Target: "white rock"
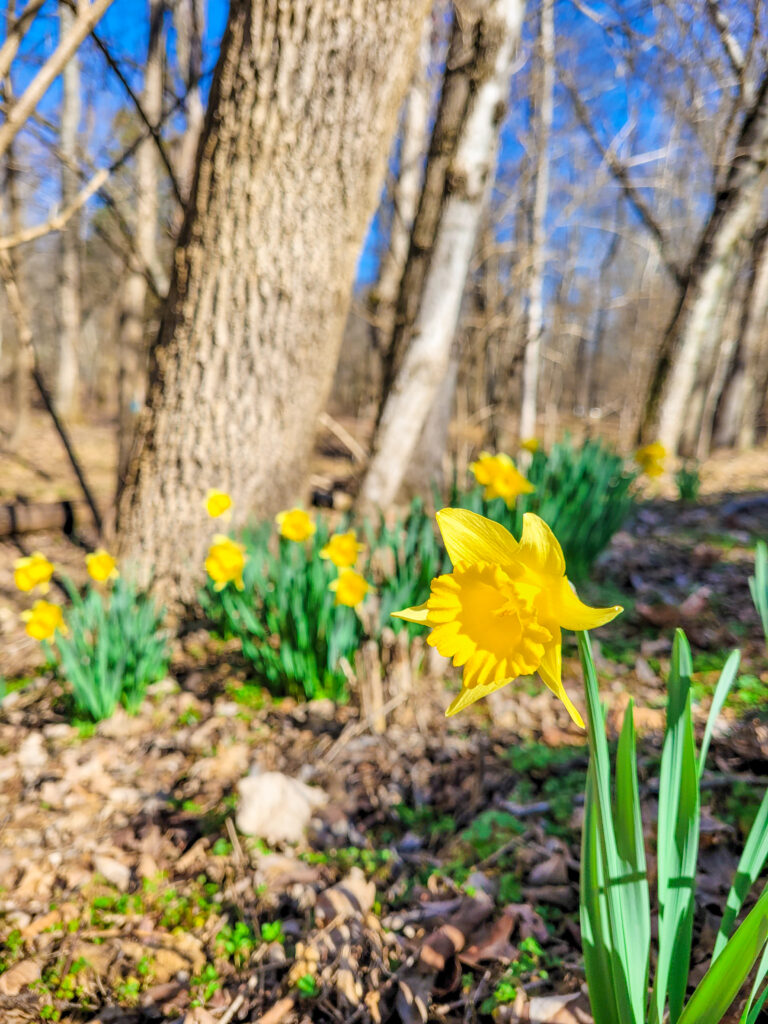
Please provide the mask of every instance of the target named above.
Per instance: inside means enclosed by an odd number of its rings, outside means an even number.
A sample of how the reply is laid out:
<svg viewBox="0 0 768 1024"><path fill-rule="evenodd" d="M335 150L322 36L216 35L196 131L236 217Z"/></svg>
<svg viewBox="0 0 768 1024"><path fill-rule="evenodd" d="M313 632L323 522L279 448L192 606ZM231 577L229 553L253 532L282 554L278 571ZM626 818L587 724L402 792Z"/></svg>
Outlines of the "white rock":
<svg viewBox="0 0 768 1024"><path fill-rule="evenodd" d="M100 854L94 854L92 858L94 870L102 876L122 892L126 892L130 884L131 872L129 867L112 857Z"/></svg>
<svg viewBox="0 0 768 1024"><path fill-rule="evenodd" d="M326 802L327 796L323 791L306 785L298 780L277 772L266 772L258 774L252 774L241 780L238 785L240 800L236 816L237 826L241 832L264 839L269 844L298 842L303 836L315 809Z"/></svg>

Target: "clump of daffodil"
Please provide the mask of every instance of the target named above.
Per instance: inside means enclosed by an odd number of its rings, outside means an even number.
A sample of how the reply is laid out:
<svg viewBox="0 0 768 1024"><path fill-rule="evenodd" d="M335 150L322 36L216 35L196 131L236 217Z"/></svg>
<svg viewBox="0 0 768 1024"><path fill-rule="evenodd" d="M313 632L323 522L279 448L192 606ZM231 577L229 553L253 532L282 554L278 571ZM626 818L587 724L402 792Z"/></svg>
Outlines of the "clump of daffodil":
<svg viewBox="0 0 768 1024"><path fill-rule="evenodd" d="M19 589L25 592L29 592L37 588L44 594L48 592L51 578L54 572L54 565L40 552L34 552L30 555L19 558L14 563L14 582Z"/></svg>
<svg viewBox="0 0 768 1024"><path fill-rule="evenodd" d="M320 558L328 559L337 567L341 569L353 567L357 560L359 553L364 550L365 545L358 543L354 530L343 533L335 534L330 537L327 544L319 550Z"/></svg>
<svg viewBox="0 0 768 1024"><path fill-rule="evenodd" d="M520 449L532 454L536 453L540 447L538 439L535 437L531 437L520 441Z"/></svg>
<svg viewBox="0 0 768 1024"><path fill-rule="evenodd" d="M225 535L217 534L214 538L205 561L205 567L208 574L214 582L214 590L219 591L223 590L227 583L232 582L238 590L244 590L243 573L246 559L244 546L234 541Z"/></svg>
<svg viewBox="0 0 768 1024"><path fill-rule="evenodd" d="M216 489L209 489L206 496L205 503L205 508L208 514L212 518L218 518L223 516L228 519L233 505L231 496L227 492Z"/></svg>
<svg viewBox="0 0 768 1024"><path fill-rule="evenodd" d="M362 602L370 589L370 585L361 574L352 569L343 569L339 574L338 578L329 583L329 589L335 593L335 604L355 607Z"/></svg>
<svg viewBox="0 0 768 1024"><path fill-rule="evenodd" d="M487 452L481 452L477 460L469 466L479 484L484 487L484 498L488 500L499 497L505 501L508 507L512 508L519 495L532 492L536 489L517 469L512 459L504 453L493 455Z"/></svg>
<svg viewBox="0 0 768 1024"><path fill-rule="evenodd" d="M67 632L61 607L45 600L39 599L34 602L32 609L22 613L21 618L26 624L26 633L31 637L40 641L51 639L57 630L63 634Z"/></svg>
<svg viewBox="0 0 768 1024"><path fill-rule="evenodd" d="M316 525L308 513L301 508L295 507L289 510L281 511L275 518L281 536L289 540L302 543L315 533Z"/></svg>
<svg viewBox="0 0 768 1024"><path fill-rule="evenodd" d="M525 513L520 543L503 526L467 510L445 509L437 513L438 523L454 572L434 578L426 603L394 614L402 619L432 627L427 642L464 669L461 691L445 712L450 716L522 675L536 673L564 704L574 722L583 727L583 720L566 692L562 682L561 629L586 630L608 623L622 610L620 606L596 609L583 604L568 580L561 547L547 524L533 513Z"/></svg>
<svg viewBox="0 0 768 1024"><path fill-rule="evenodd" d="M664 472L664 462L667 456L667 451L665 447L662 443L657 441L640 448L635 454L635 460L644 474L651 478L660 477Z"/></svg>
<svg viewBox="0 0 768 1024"><path fill-rule="evenodd" d="M100 548L94 552L87 554L85 560L88 573L93 580L98 583L103 583L109 580L116 579L119 575L115 559L104 549Z"/></svg>

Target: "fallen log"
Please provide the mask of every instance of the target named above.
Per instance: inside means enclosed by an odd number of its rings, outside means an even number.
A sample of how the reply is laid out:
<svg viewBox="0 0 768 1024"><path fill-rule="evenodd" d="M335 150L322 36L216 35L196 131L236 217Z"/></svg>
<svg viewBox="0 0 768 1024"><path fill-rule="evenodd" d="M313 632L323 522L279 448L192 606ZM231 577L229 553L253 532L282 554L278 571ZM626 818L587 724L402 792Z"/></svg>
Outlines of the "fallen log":
<svg viewBox="0 0 768 1024"><path fill-rule="evenodd" d="M41 503L29 503L21 501L0 505L0 538L39 531L56 529L61 530L67 535L72 535L76 525L81 526L84 522L93 523L93 515L86 501L64 501Z"/></svg>

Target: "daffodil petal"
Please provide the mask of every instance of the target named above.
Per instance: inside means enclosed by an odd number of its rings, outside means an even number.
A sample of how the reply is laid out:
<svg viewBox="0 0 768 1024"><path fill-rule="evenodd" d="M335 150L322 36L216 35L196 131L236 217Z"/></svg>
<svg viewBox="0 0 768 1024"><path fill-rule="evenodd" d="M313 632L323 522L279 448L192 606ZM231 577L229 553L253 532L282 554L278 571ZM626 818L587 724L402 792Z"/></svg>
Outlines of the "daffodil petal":
<svg viewBox="0 0 768 1024"><path fill-rule="evenodd" d="M427 604L426 602L421 605L409 608L396 612L391 612L392 616L411 622L423 625L427 625Z"/></svg>
<svg viewBox="0 0 768 1024"><path fill-rule="evenodd" d="M551 604L553 617L558 621L561 627L575 631L589 630L603 625L612 620L623 611L622 606L614 606L606 608L594 608L583 603L567 579L563 577L558 588L551 595Z"/></svg>
<svg viewBox="0 0 768 1024"><path fill-rule="evenodd" d="M505 565L514 559L518 550L517 541L503 526L476 513L462 509L447 508L437 512L437 521L449 556L454 566L459 563L474 564L480 562Z"/></svg>
<svg viewBox="0 0 768 1024"><path fill-rule="evenodd" d="M533 513L525 513L523 517L523 527L519 550L520 555L529 557L533 567L548 575L563 576L565 572L565 561L560 544L551 529L540 517Z"/></svg>
<svg viewBox="0 0 768 1024"><path fill-rule="evenodd" d="M453 716L472 704L511 682L513 678L506 678L499 681L492 681L484 684L478 683L470 688L462 687L460 693L456 696L447 709L445 713L446 717Z"/></svg>
<svg viewBox="0 0 768 1024"><path fill-rule="evenodd" d="M583 718L572 702L565 689L562 682L562 664L561 643L557 642L548 646L543 659L538 669L539 675L547 686L563 703L571 718L580 728L584 728Z"/></svg>

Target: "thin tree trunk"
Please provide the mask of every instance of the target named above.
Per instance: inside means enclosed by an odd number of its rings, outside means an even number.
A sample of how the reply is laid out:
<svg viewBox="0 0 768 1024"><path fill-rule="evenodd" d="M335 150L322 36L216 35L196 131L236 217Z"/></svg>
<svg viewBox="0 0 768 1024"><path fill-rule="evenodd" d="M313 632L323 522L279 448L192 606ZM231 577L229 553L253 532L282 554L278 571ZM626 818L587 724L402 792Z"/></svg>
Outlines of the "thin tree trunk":
<svg viewBox="0 0 768 1024"><path fill-rule="evenodd" d="M411 240L411 248L401 288L392 365L397 366L400 346L410 337L391 390L387 391L374 441L372 458L360 492L362 505L386 507L395 499L433 402L446 373L471 257L485 200L494 178L499 128L508 98L511 58L519 36L525 0L490 0L470 7L458 4L446 68L446 77L434 129L424 189Z"/></svg>
<svg viewBox="0 0 768 1024"><path fill-rule="evenodd" d="M318 0L274 5L258 0L232 0L212 86L191 196L174 259L171 286L153 352L148 399L118 510L119 547L141 581L150 579L167 599L192 599L201 581L204 554L213 530L202 505L206 489L216 485L232 493L238 522L250 515L269 516L296 499L307 467L317 416L325 403L335 367L361 243L376 203L398 112L409 82L428 0Z"/></svg>
<svg viewBox="0 0 768 1024"><path fill-rule="evenodd" d="M540 84L536 138L536 172L533 204L527 331L523 364L520 422L520 437L524 439L536 435L537 405L542 338L544 325L544 280L546 265L546 230L545 219L549 196L549 183L550 167L549 146L554 110L555 42L554 0L541 0L539 36L539 78Z"/></svg>
<svg viewBox="0 0 768 1024"><path fill-rule="evenodd" d="M186 91L186 128L182 138L178 163L178 179L184 201L188 199L193 179L198 144L204 121L205 113L199 87L199 81L202 68L202 40L205 14L203 0L177 0L174 9L174 22L176 29L176 46L178 63Z"/></svg>
<svg viewBox="0 0 768 1024"><path fill-rule="evenodd" d="M648 437L658 418L656 435L671 452L678 451L685 427L691 395L696 383L702 356L711 337L712 324L724 295L729 292L738 269L737 255L739 244L751 234L760 191L760 184L768 154L768 75L765 76L742 127L726 182L716 199L715 205L684 280L680 301L658 354L645 408L642 432Z"/></svg>
<svg viewBox="0 0 768 1024"><path fill-rule="evenodd" d="M125 479L135 428L146 398L148 348L145 337L145 309L147 293L147 281L142 269L145 265L154 268L158 261L157 246L158 211L158 175L156 146L152 138L147 138L138 146L136 162L136 210L135 233L136 260L129 263L123 284L119 324L119 370L118 391L119 397L118 488ZM149 0L149 38L142 99L142 107L150 123L157 126L162 116L165 0Z"/></svg>
<svg viewBox="0 0 768 1024"><path fill-rule="evenodd" d="M382 351L388 350L392 343L397 298L408 256L410 238L419 202L424 169L423 164L428 145L430 102L428 82L428 68L430 56L431 19L426 18L424 24L415 73L407 96L402 124L398 174L392 194L393 214L388 247L383 257L375 290L377 329L382 340L379 345Z"/></svg>
<svg viewBox="0 0 768 1024"><path fill-rule="evenodd" d="M80 331L81 327L79 217L76 213L59 234L58 294L59 298L59 344L56 389L56 407L59 415L70 416L77 412L78 403ZM63 87L60 129L62 207L66 209L74 200L79 190L79 183L76 171L78 150L78 134L81 110L79 60L76 52L65 66L62 75ZM75 23L75 15L65 0L60 0L59 7L60 38L65 38Z"/></svg>

